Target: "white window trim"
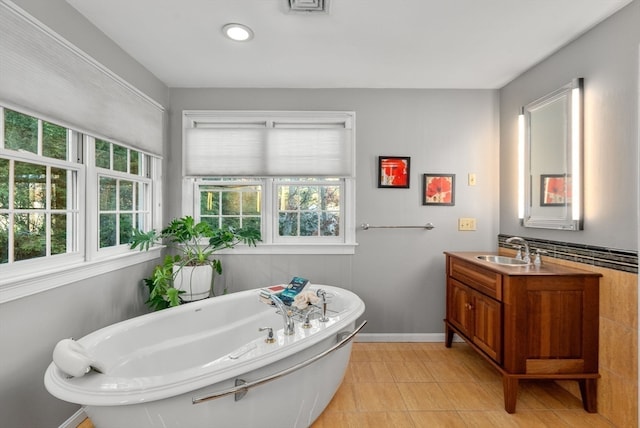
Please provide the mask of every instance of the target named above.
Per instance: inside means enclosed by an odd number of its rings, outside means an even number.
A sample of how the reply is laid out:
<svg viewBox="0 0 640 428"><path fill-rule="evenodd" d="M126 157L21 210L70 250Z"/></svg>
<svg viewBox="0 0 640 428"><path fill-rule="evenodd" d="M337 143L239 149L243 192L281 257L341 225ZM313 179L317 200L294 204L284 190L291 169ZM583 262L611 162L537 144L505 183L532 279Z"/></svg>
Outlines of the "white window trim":
<svg viewBox="0 0 640 428"><path fill-rule="evenodd" d="M25 274L7 277L0 279L0 304L8 302L87 279L158 258L162 247L155 247L147 251L137 251L131 250L110 258L96 261L82 261L72 264L57 265L57 267L39 271L30 275Z"/></svg>
<svg viewBox="0 0 640 428"><path fill-rule="evenodd" d="M51 158L46 159L47 164L77 171L84 179L78 178L78 188L79 226L80 234L77 252L24 260L12 265L9 273L4 270L0 278L0 304L37 294L49 290L159 258L164 246L155 246L148 251L130 250L127 244L97 252L98 213L96 192L98 169L86 165L95 165L94 151L89 149L86 142L82 155L84 163L70 164ZM162 158L151 155L151 166L152 175L149 179L151 183L151 190L147 196L149 200L151 228L160 228L162 221ZM0 153L18 160L43 164L42 158L32 153L5 149L0 148ZM16 110L46 121L38 115L21 110ZM77 138L79 132L86 138L94 138L77 130L73 138ZM122 145L134 150L140 150L130 146ZM88 248L97 248L93 252Z"/></svg>
<svg viewBox="0 0 640 428"><path fill-rule="evenodd" d="M304 180L288 182L275 180L271 181L264 198L266 205L265 213L267 218L270 219L271 225L270 232L271 230L270 242L279 245L306 245L308 240L308 245L338 245L347 243L347 239L344 234L346 223L345 218L347 209L346 200L346 179L338 183L334 181L324 181L320 178L318 182L309 182ZM342 196L342 207L340 219L340 230L341 232L339 236L313 236L309 237L295 236L278 236L279 222L278 214L280 210L271 204L277 203L277 187L280 185L299 185L299 184L312 186L316 185L321 186L331 185L340 187Z"/></svg>
<svg viewBox="0 0 640 428"><path fill-rule="evenodd" d="M149 208L150 213L149 218L151 229L160 227L159 214L153 209L161 210L160 204L161 196L155 188L154 182L160 187L159 183L161 160L150 154L152 177L134 176L117 171L95 167L91 168L92 172L86 178L86 207L95 207L95 209L87 209L86 237L84 241L86 260L91 261L103 260L132 253L127 244L104 248L99 248L99 239L98 234L99 224L98 193L100 176L116 178L132 181L140 181L149 185L149 191L146 195L145 203ZM95 143L95 138L91 136L85 136L87 143L85 147L85 165L95 165L95 151L88 148ZM125 145L114 143L126 147Z"/></svg>
<svg viewBox="0 0 640 428"><path fill-rule="evenodd" d="M355 249L358 245L355 240L356 236L355 209L355 178L344 178L344 197L343 201L345 205L344 216L344 242L329 242L299 243L273 242L273 237L263 236L264 242L260 242L255 246L239 245L233 248L220 251L221 254L309 254L330 255L355 254ZM183 178L182 183L182 216L192 216L197 219L197 203L196 190L202 182L192 178ZM264 203L263 210L273 213L271 190L264 188ZM263 221L270 221L273 215L263 216ZM262 233L266 232L263 225Z"/></svg>

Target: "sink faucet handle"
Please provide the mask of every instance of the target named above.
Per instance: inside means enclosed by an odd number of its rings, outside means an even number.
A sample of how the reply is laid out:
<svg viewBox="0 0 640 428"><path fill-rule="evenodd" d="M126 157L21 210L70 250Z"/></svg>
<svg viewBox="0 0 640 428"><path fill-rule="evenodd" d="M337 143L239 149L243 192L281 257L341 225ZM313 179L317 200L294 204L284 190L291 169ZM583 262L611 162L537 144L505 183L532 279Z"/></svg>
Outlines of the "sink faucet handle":
<svg viewBox="0 0 640 428"><path fill-rule="evenodd" d="M275 340L272 327L262 327L258 329L260 332L264 331L268 331L267 338L265 338L265 342L268 343L273 343L276 341Z"/></svg>
<svg viewBox="0 0 640 428"><path fill-rule="evenodd" d="M539 266L542 264L541 255L547 254L547 251L535 248L532 248L532 254L535 254L534 261L533 260L534 265Z"/></svg>

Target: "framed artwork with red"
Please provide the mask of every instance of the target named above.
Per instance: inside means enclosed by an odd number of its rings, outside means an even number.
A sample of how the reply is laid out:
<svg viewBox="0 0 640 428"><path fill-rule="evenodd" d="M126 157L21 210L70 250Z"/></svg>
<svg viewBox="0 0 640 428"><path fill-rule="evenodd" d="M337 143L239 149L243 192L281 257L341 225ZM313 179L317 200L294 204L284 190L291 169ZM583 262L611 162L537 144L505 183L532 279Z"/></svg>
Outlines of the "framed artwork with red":
<svg viewBox="0 0 640 428"><path fill-rule="evenodd" d="M451 206L455 205L455 174L423 174L423 205L440 205Z"/></svg>
<svg viewBox="0 0 640 428"><path fill-rule="evenodd" d="M410 157L378 156L378 188L410 188Z"/></svg>
<svg viewBox="0 0 640 428"><path fill-rule="evenodd" d="M542 174L541 179L540 206L563 206L566 204L571 204L571 177L563 174Z"/></svg>

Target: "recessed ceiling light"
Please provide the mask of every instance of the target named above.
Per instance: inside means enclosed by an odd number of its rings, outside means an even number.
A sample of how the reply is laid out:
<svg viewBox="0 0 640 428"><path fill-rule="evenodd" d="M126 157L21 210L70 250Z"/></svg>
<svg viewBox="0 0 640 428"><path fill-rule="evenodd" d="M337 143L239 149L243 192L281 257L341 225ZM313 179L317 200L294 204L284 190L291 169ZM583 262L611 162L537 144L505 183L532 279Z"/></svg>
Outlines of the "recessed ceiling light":
<svg viewBox="0 0 640 428"><path fill-rule="evenodd" d="M230 39L236 41L247 41L253 38L253 32L248 26L241 24L234 23L230 23L223 26L222 30L224 35Z"/></svg>

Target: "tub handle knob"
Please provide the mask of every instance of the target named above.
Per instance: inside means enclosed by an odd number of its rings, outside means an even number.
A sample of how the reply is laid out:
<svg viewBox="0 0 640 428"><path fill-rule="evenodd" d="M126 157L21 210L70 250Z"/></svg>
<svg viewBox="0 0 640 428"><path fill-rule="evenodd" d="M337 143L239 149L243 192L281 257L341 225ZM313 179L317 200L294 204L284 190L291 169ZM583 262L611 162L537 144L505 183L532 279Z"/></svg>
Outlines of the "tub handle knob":
<svg viewBox="0 0 640 428"><path fill-rule="evenodd" d="M310 321L310 317L314 311L313 309L308 309L305 315L304 322L302 326L302 328L308 329L312 327L312 325Z"/></svg>
<svg viewBox="0 0 640 428"><path fill-rule="evenodd" d="M268 343L273 343L276 341L275 340L272 327L262 327L258 329L260 332L264 331L268 331L267 338L265 338L265 342Z"/></svg>

